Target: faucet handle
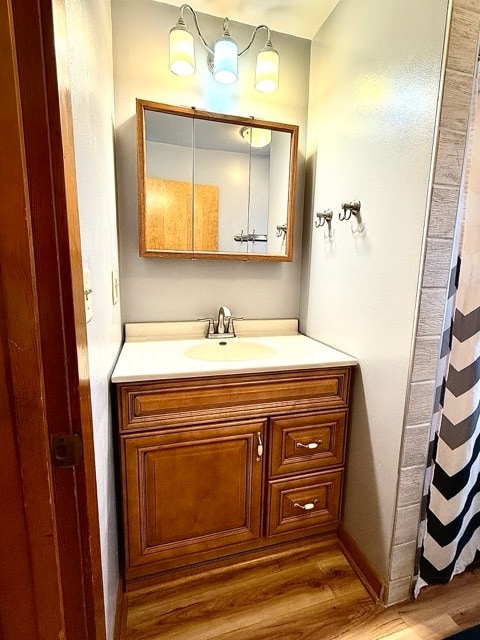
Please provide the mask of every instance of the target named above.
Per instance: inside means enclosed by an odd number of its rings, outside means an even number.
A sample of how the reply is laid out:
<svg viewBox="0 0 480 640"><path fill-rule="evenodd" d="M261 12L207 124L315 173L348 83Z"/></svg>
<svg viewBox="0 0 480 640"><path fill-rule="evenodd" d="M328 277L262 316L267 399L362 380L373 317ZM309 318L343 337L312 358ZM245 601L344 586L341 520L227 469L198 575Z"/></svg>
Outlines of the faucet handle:
<svg viewBox="0 0 480 640"><path fill-rule="evenodd" d="M227 320L227 324L226 328L227 332L235 334L233 322L235 320L243 320L244 318L242 317L228 316Z"/></svg>
<svg viewBox="0 0 480 640"><path fill-rule="evenodd" d="M203 322L204 321L209 323L207 332L207 336L215 333L214 319L210 317L206 317L208 318L198 318L198 322L199 321Z"/></svg>

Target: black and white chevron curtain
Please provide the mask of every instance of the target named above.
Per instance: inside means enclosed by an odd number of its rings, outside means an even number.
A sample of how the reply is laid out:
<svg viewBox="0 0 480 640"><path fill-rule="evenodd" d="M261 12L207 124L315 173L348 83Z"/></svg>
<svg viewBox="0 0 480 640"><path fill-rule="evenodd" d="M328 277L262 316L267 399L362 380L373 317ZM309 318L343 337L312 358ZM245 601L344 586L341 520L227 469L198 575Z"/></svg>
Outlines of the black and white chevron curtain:
<svg viewBox="0 0 480 640"><path fill-rule="evenodd" d="M462 190L463 227L460 234L460 258L452 273L446 316L448 326L444 333L439 366L440 378L437 382L437 393L432 424L432 439L426 481L425 520L420 528L419 540L421 545L416 593L426 584L447 582L480 557L480 116L478 106L473 110L467 163Z"/></svg>

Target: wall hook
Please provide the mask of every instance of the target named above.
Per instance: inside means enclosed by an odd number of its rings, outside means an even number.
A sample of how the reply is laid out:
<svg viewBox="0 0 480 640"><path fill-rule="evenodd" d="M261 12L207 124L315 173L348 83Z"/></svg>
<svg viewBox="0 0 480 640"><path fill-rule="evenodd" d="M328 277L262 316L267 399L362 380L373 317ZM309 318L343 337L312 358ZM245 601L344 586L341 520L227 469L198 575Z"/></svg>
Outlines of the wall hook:
<svg viewBox="0 0 480 640"><path fill-rule="evenodd" d="M315 214L317 218L315 222L315 227L318 228L327 225L327 229L325 229L324 234L324 239L332 240L334 236L334 232L332 228L333 211L330 209L328 209L323 212L318 212Z"/></svg>
<svg viewBox="0 0 480 640"><path fill-rule="evenodd" d="M285 223L285 224L276 226L276 237L280 237L283 235L285 238L286 236L287 228L287 224Z"/></svg>
<svg viewBox="0 0 480 640"><path fill-rule="evenodd" d="M343 211L339 213L339 221L345 221L350 219L353 214L356 220L356 226L352 225L351 227L354 234L361 233L365 230L365 224L362 219L360 211L361 211L361 203L358 199L348 203L342 203L341 207Z"/></svg>

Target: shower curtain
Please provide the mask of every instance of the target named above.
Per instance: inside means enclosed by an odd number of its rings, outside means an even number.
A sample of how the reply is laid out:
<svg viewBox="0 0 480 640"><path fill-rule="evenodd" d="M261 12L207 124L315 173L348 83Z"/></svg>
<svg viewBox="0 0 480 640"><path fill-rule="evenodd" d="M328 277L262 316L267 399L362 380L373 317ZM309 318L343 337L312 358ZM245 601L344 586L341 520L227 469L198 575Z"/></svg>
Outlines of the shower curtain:
<svg viewBox="0 0 480 640"><path fill-rule="evenodd" d="M480 557L480 122L477 75L477 88L471 114L467 164L464 172L460 210L464 214L459 235L460 257L452 273L446 318L451 318L450 327L445 331L440 358L439 369L442 373L440 380L432 424L433 439L431 443L430 462L426 479L426 494L425 519L420 528L420 543L419 576L416 587L416 593L426 584L446 582Z"/></svg>

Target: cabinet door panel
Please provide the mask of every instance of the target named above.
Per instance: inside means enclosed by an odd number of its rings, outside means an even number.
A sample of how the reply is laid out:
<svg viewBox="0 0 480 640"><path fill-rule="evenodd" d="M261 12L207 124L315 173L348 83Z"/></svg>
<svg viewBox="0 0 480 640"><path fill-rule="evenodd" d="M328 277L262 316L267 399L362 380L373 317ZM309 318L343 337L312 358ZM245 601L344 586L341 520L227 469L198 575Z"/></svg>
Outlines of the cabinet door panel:
<svg viewBox="0 0 480 640"><path fill-rule="evenodd" d="M184 429L159 434L123 437L123 452L126 468L126 517L127 529L126 552L128 566L133 567L178 557L188 565L188 554L199 554L256 539L260 534L260 511L262 460L257 460L258 433L263 438L265 421L237 423L202 429Z"/></svg>
<svg viewBox="0 0 480 640"><path fill-rule="evenodd" d="M138 452L143 458L146 504L147 547L151 547L203 537L220 532L232 531L248 528L247 493L249 483L248 442L245 438L227 440L210 440L206 442L178 442L172 445L156 446L149 451ZM235 474L230 473L232 469L236 470Z"/></svg>
<svg viewBox="0 0 480 640"><path fill-rule="evenodd" d="M342 479L342 471L330 472L325 472L283 480L269 482L269 512L267 532L268 537L290 533L296 530L300 534L302 530L308 535L316 532L311 529L326 530L332 530L338 527Z"/></svg>
<svg viewBox="0 0 480 640"><path fill-rule="evenodd" d="M306 471L313 471L322 467L344 464L344 446L347 411L332 411L330 412L291 416L272 419L271 424L272 441L270 463L270 476L293 474Z"/></svg>

